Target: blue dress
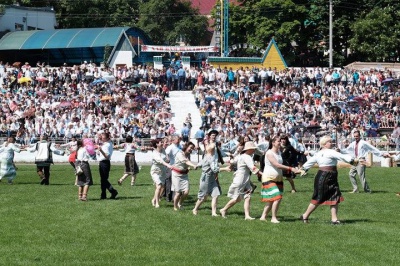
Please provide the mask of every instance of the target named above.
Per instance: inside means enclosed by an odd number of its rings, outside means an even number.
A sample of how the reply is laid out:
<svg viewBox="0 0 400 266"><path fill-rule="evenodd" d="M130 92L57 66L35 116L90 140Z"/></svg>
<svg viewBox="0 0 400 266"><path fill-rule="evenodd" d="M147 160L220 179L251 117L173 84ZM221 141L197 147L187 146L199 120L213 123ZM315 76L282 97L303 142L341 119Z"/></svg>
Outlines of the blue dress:
<svg viewBox="0 0 400 266"><path fill-rule="evenodd" d="M215 156L206 155L199 163L200 164L197 165L202 167L202 173L200 178L200 182L198 195L198 199L202 200L205 196L210 195L214 198L220 195L220 192L218 184L216 178L217 174L220 170L218 164L218 158Z"/></svg>
<svg viewBox="0 0 400 266"><path fill-rule="evenodd" d="M12 143L7 143L6 142L7 146L3 145L0 149L0 159L1 163L0 172L0 181L3 177L7 178L9 183L12 183L16 176L16 170L15 168L13 158L14 160L14 152L18 152L19 154L20 150L19 147Z"/></svg>

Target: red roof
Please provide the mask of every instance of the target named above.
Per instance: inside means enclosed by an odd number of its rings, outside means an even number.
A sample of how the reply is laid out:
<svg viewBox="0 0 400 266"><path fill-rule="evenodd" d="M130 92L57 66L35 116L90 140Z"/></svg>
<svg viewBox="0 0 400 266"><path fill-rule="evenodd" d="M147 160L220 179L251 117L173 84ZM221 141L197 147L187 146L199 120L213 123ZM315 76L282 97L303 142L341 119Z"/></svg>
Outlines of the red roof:
<svg viewBox="0 0 400 266"><path fill-rule="evenodd" d="M199 13L202 15L210 15L211 13L212 8L214 7L217 1L219 2L220 0L191 0L192 6L192 7L197 8L199 9ZM230 0L230 3L238 4L236 0Z"/></svg>
<svg viewBox="0 0 400 266"><path fill-rule="evenodd" d="M199 13L203 15L210 15L211 11L215 4L216 4L217 0L191 0L192 6L192 7L197 8L199 9Z"/></svg>

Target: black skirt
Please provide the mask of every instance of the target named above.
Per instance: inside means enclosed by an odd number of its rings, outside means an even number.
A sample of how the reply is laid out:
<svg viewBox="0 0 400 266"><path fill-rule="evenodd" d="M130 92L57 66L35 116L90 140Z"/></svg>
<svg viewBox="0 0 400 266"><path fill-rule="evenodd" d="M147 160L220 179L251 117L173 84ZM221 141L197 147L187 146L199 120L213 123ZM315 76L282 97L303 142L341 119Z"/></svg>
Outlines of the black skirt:
<svg viewBox="0 0 400 266"><path fill-rule="evenodd" d="M317 205L321 204L326 205L335 205L343 201L344 201L341 192L339 188L338 179L337 180L338 175L337 171L325 171L319 170L315 176L314 185L314 192L312 198L311 203Z"/></svg>
<svg viewBox="0 0 400 266"><path fill-rule="evenodd" d="M77 176L77 186L93 185L93 181L89 163L86 161L76 161L74 166L78 166L79 165L83 171L83 173Z"/></svg>
<svg viewBox="0 0 400 266"><path fill-rule="evenodd" d="M139 168L137 164L135 159L135 155L133 154L126 154L125 159L125 174L130 174L134 175L138 173L139 173Z"/></svg>
<svg viewBox="0 0 400 266"><path fill-rule="evenodd" d="M307 161L307 157L308 156L304 155L304 153L300 153L302 154L299 154L298 158L298 162L302 164L303 164Z"/></svg>

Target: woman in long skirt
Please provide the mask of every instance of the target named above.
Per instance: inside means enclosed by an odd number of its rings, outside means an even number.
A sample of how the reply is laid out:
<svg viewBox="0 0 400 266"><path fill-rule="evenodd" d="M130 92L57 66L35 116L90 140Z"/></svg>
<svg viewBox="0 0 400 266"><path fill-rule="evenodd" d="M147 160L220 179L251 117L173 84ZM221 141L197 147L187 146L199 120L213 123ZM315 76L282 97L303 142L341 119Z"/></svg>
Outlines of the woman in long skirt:
<svg viewBox="0 0 400 266"><path fill-rule="evenodd" d="M78 200L83 201L87 201L87 196L89 188L89 186L93 185L92 175L89 163L89 161L91 157L83 145L83 144L82 140L78 140L77 143L77 157L75 163L75 169L81 168L83 172L79 173L77 171Z"/></svg>
<svg viewBox="0 0 400 266"><path fill-rule="evenodd" d="M160 199L163 194L165 185L166 175L166 169L172 167L166 161L167 156L164 150L164 140L160 139L155 139L157 140L152 140L152 146L154 149L152 153L152 164L150 172L153 181L155 185L155 190L154 195L152 200L152 204L155 208L159 208L159 203Z"/></svg>
<svg viewBox="0 0 400 266"><path fill-rule="evenodd" d="M254 164L252 156L257 148L253 142L250 141L245 143L245 145L242 151L242 154L237 157L237 170L235 171L233 181L229 188L228 195L231 199L225 206L224 208L220 209L220 213L223 218L226 218L227 211L237 203L244 199L244 204L245 220L252 220L256 219L250 216L250 201L252 189L250 182L250 177L251 173L258 175L262 175L262 173Z"/></svg>
<svg viewBox="0 0 400 266"><path fill-rule="evenodd" d="M263 170L262 181L262 191L261 189L262 202L266 203L262 214L260 220L265 221L268 214L271 209L272 214L271 223L279 223L279 220L277 218L277 214L282 197L283 191L283 170L290 172L297 173L301 172L297 169L283 164L283 160L281 154L280 148L281 144L281 140L279 136L275 136L270 142L268 150L265 156L265 166Z"/></svg>
<svg viewBox="0 0 400 266"><path fill-rule="evenodd" d="M174 200L174 210L177 211L182 209L182 205L189 193L189 176L188 178L189 167L194 167L192 168L197 169L197 167L194 163L189 160L190 155L193 150L195 146L192 142L187 142L184 146L182 150L181 150L176 154L175 161L171 168L172 172L172 189L175 193Z"/></svg>
<svg viewBox="0 0 400 266"><path fill-rule="evenodd" d="M8 184L13 184L13 182L16 176L16 168L14 164L14 153L17 152L19 153L22 150L16 145L15 144L15 138L10 136L0 149L0 160L1 164L0 173L0 181L3 177L8 179Z"/></svg>
<svg viewBox="0 0 400 266"><path fill-rule="evenodd" d="M320 205L329 205L331 210L331 222L333 225L340 224L337 215L339 203L344 200L341 193L338 182L338 178L337 165L338 161L341 161L352 164L357 164L358 160L349 155L344 155L330 148L332 145L332 140L330 136L325 136L320 139L320 144L321 150L308 160L303 166L301 170L306 171L315 164L318 164L319 168L314 180L314 192L310 203L305 213L304 213L299 217L304 223L308 223L308 219L312 212Z"/></svg>
<svg viewBox="0 0 400 266"><path fill-rule="evenodd" d="M124 180L130 175L132 176L131 179L131 186L135 186L134 185L136 181L137 174L139 173L139 168L135 159L135 155L136 151L140 149L138 145L133 141L133 137L128 135L126 138L126 142L120 145L115 146L114 148L123 148L125 152L125 170L123 176L118 180L118 184L121 185Z"/></svg>
<svg viewBox="0 0 400 266"><path fill-rule="evenodd" d="M218 157L214 156L215 155L216 143L212 143L206 146L206 154L203 159L199 163L196 167L202 167L202 173L200 178L200 182L198 195L198 199L194 208L192 211L193 215L198 215L198 210L202 203L206 200L209 195L212 197L211 208L212 216L218 216L217 211L217 206L218 198L220 194L219 185L217 181L217 174L221 171L230 171L230 167L220 168L218 165Z"/></svg>

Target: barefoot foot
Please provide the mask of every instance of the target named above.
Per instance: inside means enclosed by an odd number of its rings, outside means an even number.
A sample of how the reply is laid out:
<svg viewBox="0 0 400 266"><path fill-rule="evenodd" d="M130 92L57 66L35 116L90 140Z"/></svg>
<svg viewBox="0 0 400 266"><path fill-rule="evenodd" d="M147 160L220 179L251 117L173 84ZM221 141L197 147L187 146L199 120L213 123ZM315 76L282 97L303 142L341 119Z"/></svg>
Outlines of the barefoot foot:
<svg viewBox="0 0 400 266"><path fill-rule="evenodd" d="M226 215L226 210L222 209L219 210L219 211L221 215L223 218L227 218Z"/></svg>

